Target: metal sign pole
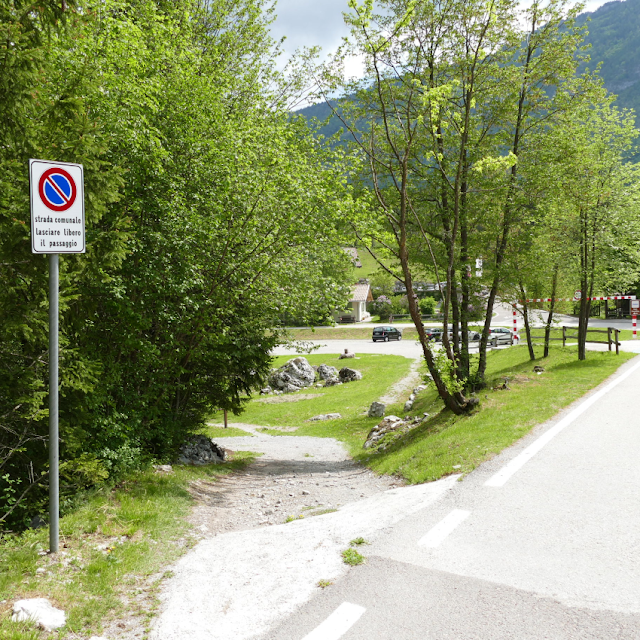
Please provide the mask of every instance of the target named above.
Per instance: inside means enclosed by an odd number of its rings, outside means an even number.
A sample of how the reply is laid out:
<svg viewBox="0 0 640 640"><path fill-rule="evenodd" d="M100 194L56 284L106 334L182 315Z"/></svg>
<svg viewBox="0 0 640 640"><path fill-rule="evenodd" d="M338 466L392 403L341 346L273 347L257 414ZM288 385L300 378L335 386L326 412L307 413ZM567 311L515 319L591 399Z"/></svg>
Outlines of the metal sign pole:
<svg viewBox="0 0 640 640"><path fill-rule="evenodd" d="M59 543L59 348L59 253L85 254L84 171L82 164L29 159L29 168L31 219L31 243L32 253L49 255L49 475L50 553L58 553Z"/></svg>
<svg viewBox="0 0 640 640"><path fill-rule="evenodd" d="M58 394L59 326L59 254L49 254L49 464L50 532L50 553L58 553L59 543L59 468Z"/></svg>

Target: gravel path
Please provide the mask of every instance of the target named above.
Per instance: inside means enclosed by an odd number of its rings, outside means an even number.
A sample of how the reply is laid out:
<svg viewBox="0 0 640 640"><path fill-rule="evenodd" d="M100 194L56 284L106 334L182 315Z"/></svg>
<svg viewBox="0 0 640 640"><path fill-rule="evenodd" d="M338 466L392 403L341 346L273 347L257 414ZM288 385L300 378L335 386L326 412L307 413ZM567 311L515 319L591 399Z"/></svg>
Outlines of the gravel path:
<svg viewBox="0 0 640 640"><path fill-rule="evenodd" d="M381 532L408 515L433 503L451 488L457 478L453 476L434 483L404 488L398 479L378 476L353 462L340 442L327 438L267 435L254 425L231 423L253 434L247 437L217 438L217 443L233 451L247 450L264 453L242 473L212 483L200 482L192 487L198 502L192 517L201 539L197 546L172 567L173 576L162 587L160 614L152 626L150 640L249 640L266 632L314 595L321 581L328 585L349 570L339 555L354 538L362 537L371 542Z"/></svg>
<svg viewBox="0 0 640 640"><path fill-rule="evenodd" d="M284 523L288 518L314 515L404 484L401 480L386 476L379 476L355 463L349 457L343 445L334 439L305 436L272 436L261 431L259 426L240 423L230 423L230 427L236 427L254 434L246 437L216 438L216 442L225 448L234 451L252 451L265 454L248 467L244 473L226 477L214 482L201 481L192 485L193 496L198 500L192 516L192 522L204 538L229 531L250 529L266 525Z"/></svg>

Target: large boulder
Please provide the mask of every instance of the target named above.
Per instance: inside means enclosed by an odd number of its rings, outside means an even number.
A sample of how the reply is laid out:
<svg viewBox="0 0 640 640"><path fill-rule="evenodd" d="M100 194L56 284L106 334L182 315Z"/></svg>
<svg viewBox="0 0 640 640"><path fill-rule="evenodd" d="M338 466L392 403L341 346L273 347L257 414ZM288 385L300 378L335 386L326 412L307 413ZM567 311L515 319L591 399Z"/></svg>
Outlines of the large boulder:
<svg viewBox="0 0 640 640"><path fill-rule="evenodd" d="M384 417L386 408L386 405L383 403L373 401L370 406L368 412L368 417Z"/></svg>
<svg viewBox="0 0 640 640"><path fill-rule="evenodd" d="M359 371L347 367L343 367L339 372L339 377L340 381L344 383L353 381L362 380L362 373Z"/></svg>
<svg viewBox="0 0 640 640"><path fill-rule="evenodd" d="M317 368L317 372L319 379L324 381L338 377L338 368L324 364L322 364Z"/></svg>
<svg viewBox="0 0 640 640"><path fill-rule="evenodd" d="M46 598L36 598L16 601L13 607L12 621L17 622L31 620L39 627L49 632L64 626L66 622L66 616L65 612L52 606L52 605Z"/></svg>
<svg viewBox="0 0 640 640"><path fill-rule="evenodd" d="M279 390L288 393L293 392L312 385L315 381L315 372L313 368L304 357L298 357L289 361L284 365L271 373L268 380L269 386L275 390Z"/></svg>
<svg viewBox="0 0 640 640"><path fill-rule="evenodd" d="M217 464L226 461L226 451L211 439L201 434L193 436L181 446L177 462L186 465L194 465L199 466L207 464Z"/></svg>

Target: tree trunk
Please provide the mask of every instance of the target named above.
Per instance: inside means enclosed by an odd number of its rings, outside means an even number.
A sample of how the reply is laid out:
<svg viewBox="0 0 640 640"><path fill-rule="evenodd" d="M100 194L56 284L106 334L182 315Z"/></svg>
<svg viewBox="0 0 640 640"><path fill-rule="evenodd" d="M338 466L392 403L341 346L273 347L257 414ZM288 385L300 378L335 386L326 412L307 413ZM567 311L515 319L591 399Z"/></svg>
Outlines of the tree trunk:
<svg viewBox="0 0 640 640"><path fill-rule="evenodd" d="M559 265L555 264L552 282L551 301L548 317L545 329L544 348L544 353L543 357L547 358L549 354L550 333L551 331L553 316L555 308L557 287L557 281L559 269Z"/></svg>
<svg viewBox="0 0 640 640"><path fill-rule="evenodd" d="M524 323L528 349L530 360L535 361L535 355L531 335L531 329L529 321L529 311L526 294L524 287L521 282L519 285L522 298Z"/></svg>

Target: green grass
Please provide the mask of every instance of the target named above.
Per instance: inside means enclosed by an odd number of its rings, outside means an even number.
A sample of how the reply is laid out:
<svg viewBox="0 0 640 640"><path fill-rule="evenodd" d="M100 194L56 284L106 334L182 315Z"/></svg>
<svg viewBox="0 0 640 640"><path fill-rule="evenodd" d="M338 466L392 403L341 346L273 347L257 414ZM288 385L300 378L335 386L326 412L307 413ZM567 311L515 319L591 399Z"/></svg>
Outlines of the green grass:
<svg viewBox="0 0 640 640"><path fill-rule="evenodd" d="M354 267L353 274L354 282L361 278L369 278L380 269L379 265L366 249L363 247L358 247L358 256L362 265L361 267Z"/></svg>
<svg viewBox="0 0 640 640"><path fill-rule="evenodd" d="M371 403L383 396L393 384L407 375L412 361L402 356L364 354L357 358L339 360L337 355L311 354L307 358L311 365L327 364L339 368L345 366L359 370L363 375L363 380L326 388L311 388L301 391L302 395L316 395L317 397L291 402L266 403L264 398L257 398L251 401L240 418L244 423L274 427L267 432L273 435L308 435L322 437L335 437L345 442L353 453L360 451L364 439L378 419L366 417L366 412ZM343 418L329 421L309 423L305 421L316 415L338 412ZM274 366L279 367L292 357L283 356L276 359ZM278 427L299 427L295 432L278 432ZM220 413L211 418L211 422L220 422Z"/></svg>
<svg viewBox="0 0 640 640"><path fill-rule="evenodd" d="M153 594L163 577L162 568L180 556L193 542L186 519L193 505L193 500L188 490L190 482L197 480L215 481L217 477L242 469L253 459L252 454L239 454L228 464L203 467L174 467L174 473L165 475L148 471L134 475L113 489L104 488L94 492L80 508L60 520L60 553L53 555L40 555L48 546L48 529L30 530L18 536L0 539L0 595L7 603L0 605L0 637L15 640L35 640L49 636L30 625L10 621L10 607L16 599L46 597L56 606L67 612L67 625L59 631L57 637L99 635L105 622L118 617L126 610L149 621L157 604ZM135 596L142 588L153 595L144 605ZM47 571L42 576L36 573L39 567Z"/></svg>
<svg viewBox="0 0 640 640"><path fill-rule="evenodd" d="M589 352L585 361L578 361L576 348L552 348L549 358L541 359L542 349L536 347L536 363L529 361L527 347L521 346L489 353L488 372L489 388L478 393L481 403L479 409L467 416L456 416L443 408L433 388L419 395L412 412L417 415L427 411L431 417L392 444L384 451L371 453L361 449L355 458L379 473L400 475L412 484L431 481L453 473L466 473L512 444L527 433L535 426L551 418L560 410L579 398L603 381L635 354L622 353L618 356L605 352ZM504 382L505 377L509 379L509 391L496 389ZM545 371L540 376L533 372L534 364L544 367Z"/></svg>

